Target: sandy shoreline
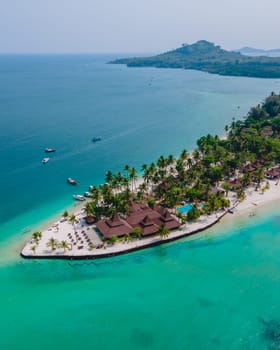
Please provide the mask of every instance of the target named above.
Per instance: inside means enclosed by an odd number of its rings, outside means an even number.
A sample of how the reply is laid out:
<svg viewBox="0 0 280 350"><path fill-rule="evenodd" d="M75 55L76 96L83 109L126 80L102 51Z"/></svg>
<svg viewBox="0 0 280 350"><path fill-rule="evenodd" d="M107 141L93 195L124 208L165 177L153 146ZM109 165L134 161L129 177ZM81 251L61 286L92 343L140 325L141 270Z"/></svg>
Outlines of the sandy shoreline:
<svg viewBox="0 0 280 350"><path fill-rule="evenodd" d="M195 234L195 233L203 231L217 224L225 215L229 215L233 218L242 215L254 216L257 209L274 201L280 200L280 186L276 181L268 181L270 188L263 193L261 190L256 191L254 187L251 187L246 190L246 196L245 200L237 204L233 214L231 214L226 211L221 211L216 214L208 215L202 215L199 220L193 223L187 223L178 230L170 232L168 237L162 238L155 236L138 239L128 242L121 241L111 245L104 245L94 225L88 226L84 220L84 213L82 210L84 203L78 203L73 207L69 208L69 213L75 213L77 218L77 222L74 226L66 220L58 220L50 226L45 228L42 232L42 237L34 252L31 248L35 245L33 240L29 240L21 251L21 255L26 258L85 259L91 259L122 254L137 250L143 249L172 241ZM54 250L47 246L47 243L51 237L59 241L66 240L69 244L69 249L58 248ZM229 196L232 206L236 201L235 193L230 192ZM264 187L265 183L264 181L261 187Z"/></svg>

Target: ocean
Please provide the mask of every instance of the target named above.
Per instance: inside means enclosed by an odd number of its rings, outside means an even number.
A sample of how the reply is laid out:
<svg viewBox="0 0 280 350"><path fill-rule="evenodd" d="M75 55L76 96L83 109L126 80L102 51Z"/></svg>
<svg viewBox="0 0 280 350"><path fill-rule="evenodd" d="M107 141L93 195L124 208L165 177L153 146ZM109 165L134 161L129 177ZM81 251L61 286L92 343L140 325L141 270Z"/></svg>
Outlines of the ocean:
<svg viewBox="0 0 280 350"><path fill-rule="evenodd" d="M73 203L72 195L77 192L82 194L88 186L103 183L106 170L121 171L127 163L140 169L142 164L154 161L161 155L178 155L182 149L194 150L197 138L208 133L223 135L225 125L246 115L250 107L259 103L272 91L279 92L279 80L230 77L223 77L195 71L145 68L128 68L124 66L106 64L117 55L2 55L0 59L0 151L1 161L0 184L0 274L1 288L0 349L77 349L85 344L90 349L278 349L280 344L279 285L279 234L280 222L276 207L268 211L263 210L252 220L245 219L228 220L203 234L162 246L123 256L95 261L25 261L18 256L20 248L31 233L43 223L60 214ZM57 152L49 155L50 161L46 164L41 163L46 147L56 148ZM66 183L68 176L79 182L76 189ZM91 142L92 138L101 136L102 140L96 143Z"/></svg>

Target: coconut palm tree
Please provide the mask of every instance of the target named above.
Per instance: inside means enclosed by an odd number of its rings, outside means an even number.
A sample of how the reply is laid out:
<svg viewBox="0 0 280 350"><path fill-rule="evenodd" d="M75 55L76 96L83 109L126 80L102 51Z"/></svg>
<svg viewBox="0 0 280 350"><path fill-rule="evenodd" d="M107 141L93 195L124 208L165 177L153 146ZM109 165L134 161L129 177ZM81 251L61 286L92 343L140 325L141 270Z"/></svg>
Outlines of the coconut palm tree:
<svg viewBox="0 0 280 350"><path fill-rule="evenodd" d="M69 214L67 210L66 209L62 215L62 217L67 218Z"/></svg>
<svg viewBox="0 0 280 350"><path fill-rule="evenodd" d="M246 195L244 189L240 188L237 190L237 198L241 201L243 201L246 197Z"/></svg>
<svg viewBox="0 0 280 350"><path fill-rule="evenodd" d="M113 178L113 173L109 170L108 170L105 175L105 181L110 184L112 184L114 177Z"/></svg>
<svg viewBox="0 0 280 350"><path fill-rule="evenodd" d="M180 155L180 158L183 162L186 161L189 156L188 152L185 148L184 151L183 149Z"/></svg>
<svg viewBox="0 0 280 350"><path fill-rule="evenodd" d="M132 192L134 188L135 191L136 189L136 182L135 182L137 178L137 171L135 167L134 167L130 168L130 170L129 177L132 182Z"/></svg>
<svg viewBox="0 0 280 350"><path fill-rule="evenodd" d="M142 236L141 228L139 227L135 227L132 232L131 235L135 237L140 239Z"/></svg>
<svg viewBox="0 0 280 350"><path fill-rule="evenodd" d="M125 170L127 180L131 179L130 178L130 174L131 168L127 163L124 167L124 172Z"/></svg>
<svg viewBox="0 0 280 350"><path fill-rule="evenodd" d="M35 254L37 246L35 245L33 245L33 247L32 245L30 249L32 250L33 254Z"/></svg>
<svg viewBox="0 0 280 350"><path fill-rule="evenodd" d="M97 204L99 202L100 198L100 189L99 187L95 187L91 189L92 197L93 201Z"/></svg>
<svg viewBox="0 0 280 350"><path fill-rule="evenodd" d="M169 233L169 232L168 228L163 224L165 223L162 223L159 228L158 233L159 235L162 239L168 237Z"/></svg>
<svg viewBox="0 0 280 350"><path fill-rule="evenodd" d="M73 228L76 221L76 217L73 213L69 218L69 222L73 225Z"/></svg>
<svg viewBox="0 0 280 350"><path fill-rule="evenodd" d="M48 246L46 247L50 247L53 252L56 248L57 248L59 244L57 240L56 239L52 237L53 238L50 238L46 245Z"/></svg>
<svg viewBox="0 0 280 350"><path fill-rule="evenodd" d="M42 237L42 233L39 231L37 231L32 234L32 238L35 242L36 245L38 245L40 240Z"/></svg>
<svg viewBox="0 0 280 350"><path fill-rule="evenodd" d="M63 240L59 243L58 242L58 247L63 249L64 251L65 254L66 249L71 250L71 246L67 241Z"/></svg>
<svg viewBox="0 0 280 350"><path fill-rule="evenodd" d="M92 251L94 249L94 245L91 241L88 245L90 251Z"/></svg>
<svg viewBox="0 0 280 350"><path fill-rule="evenodd" d="M123 237L125 237L125 240L127 243L132 241L133 239L133 237L129 234L127 234Z"/></svg>
<svg viewBox="0 0 280 350"><path fill-rule="evenodd" d="M230 189L230 184L228 182L224 182L222 185L222 187L225 191L226 196L228 196L228 193Z"/></svg>
<svg viewBox="0 0 280 350"><path fill-rule="evenodd" d="M87 202L85 208L85 212L87 216L94 216L94 203L92 202Z"/></svg>

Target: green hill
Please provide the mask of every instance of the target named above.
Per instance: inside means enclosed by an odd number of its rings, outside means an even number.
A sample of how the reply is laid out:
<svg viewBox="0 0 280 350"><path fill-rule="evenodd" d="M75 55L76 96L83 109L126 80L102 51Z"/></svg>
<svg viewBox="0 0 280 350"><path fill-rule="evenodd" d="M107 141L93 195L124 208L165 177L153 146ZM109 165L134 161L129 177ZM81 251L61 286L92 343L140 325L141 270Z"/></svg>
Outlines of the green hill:
<svg viewBox="0 0 280 350"><path fill-rule="evenodd" d="M280 58L273 57L259 56L252 57L243 55L238 52L227 51L205 40L201 40L191 45L184 44L182 47L165 53L149 57L139 57L118 59L109 63L118 64L125 64L129 67L147 67L170 68L190 69L203 71L215 74L234 76L259 77L264 78L280 78Z"/></svg>

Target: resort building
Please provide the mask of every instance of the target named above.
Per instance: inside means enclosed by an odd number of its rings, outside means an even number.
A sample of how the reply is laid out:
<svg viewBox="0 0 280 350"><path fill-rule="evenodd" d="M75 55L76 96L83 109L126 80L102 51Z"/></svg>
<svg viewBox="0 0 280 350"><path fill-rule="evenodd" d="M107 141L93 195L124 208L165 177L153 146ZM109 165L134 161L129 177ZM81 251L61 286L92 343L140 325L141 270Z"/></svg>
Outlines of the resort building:
<svg viewBox="0 0 280 350"><path fill-rule="evenodd" d="M134 228L139 227L141 231L142 236L146 236L151 235L157 233L163 224L168 230L178 229L181 225L179 221L171 215L167 209L159 206L155 206L151 209L149 206L131 201L129 204L129 213L125 219L123 219L116 215L111 219L102 220L98 221L96 225L98 229L105 238L109 238L115 235L115 236L120 237L132 233Z"/></svg>
<svg viewBox="0 0 280 350"><path fill-rule="evenodd" d="M265 174L266 178L271 179L271 180L274 179L279 179L280 175L280 166L274 168L272 168L267 171L266 172Z"/></svg>
<svg viewBox="0 0 280 350"><path fill-rule="evenodd" d="M116 214L110 219L101 220L97 222L96 226L98 229L106 239L108 239L113 236L121 237L132 232L133 228L123 219L122 219Z"/></svg>

